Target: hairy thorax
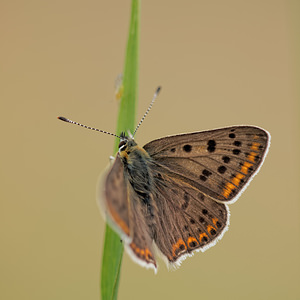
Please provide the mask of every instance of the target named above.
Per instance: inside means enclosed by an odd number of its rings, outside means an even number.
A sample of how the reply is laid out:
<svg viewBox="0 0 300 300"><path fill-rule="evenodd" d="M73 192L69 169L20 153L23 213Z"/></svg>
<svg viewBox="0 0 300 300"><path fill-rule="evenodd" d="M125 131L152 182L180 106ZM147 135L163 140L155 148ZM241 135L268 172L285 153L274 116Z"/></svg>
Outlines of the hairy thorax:
<svg viewBox="0 0 300 300"><path fill-rule="evenodd" d="M153 194L153 174L150 169L151 159L148 153L142 148L138 146L134 140L129 139L119 152L124 166L124 174L128 179L134 191L142 202L143 203L148 206L151 206L151 194Z"/></svg>

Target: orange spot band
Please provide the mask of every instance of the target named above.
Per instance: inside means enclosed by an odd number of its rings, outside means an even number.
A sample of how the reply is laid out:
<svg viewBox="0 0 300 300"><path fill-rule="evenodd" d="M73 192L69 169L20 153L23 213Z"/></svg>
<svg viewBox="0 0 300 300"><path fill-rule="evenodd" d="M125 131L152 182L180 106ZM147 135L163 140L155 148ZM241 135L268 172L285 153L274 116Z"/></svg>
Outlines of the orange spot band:
<svg viewBox="0 0 300 300"><path fill-rule="evenodd" d="M226 185L223 191L223 196L226 198L228 198L232 191L232 190L236 188L235 185L229 182L227 183L226 184Z"/></svg>
<svg viewBox="0 0 300 300"><path fill-rule="evenodd" d="M255 162L255 156L258 154L254 152L251 152L247 157L247 159L251 161L251 162Z"/></svg>
<svg viewBox="0 0 300 300"><path fill-rule="evenodd" d="M148 248L144 249L139 248L136 244L132 242L130 245L132 249L138 257L141 257L148 262L150 262L154 264L156 267L156 264L154 260L151 252Z"/></svg>
<svg viewBox="0 0 300 300"><path fill-rule="evenodd" d="M118 213L110 206L108 207L112 218L113 218L116 224L123 230L126 235L129 235L129 228L126 223L122 220Z"/></svg>
<svg viewBox="0 0 300 300"><path fill-rule="evenodd" d="M252 150L257 151L259 146L261 145L259 144L261 143L253 142L251 148Z"/></svg>
<svg viewBox="0 0 300 300"><path fill-rule="evenodd" d="M206 237L208 241L208 237L206 233L201 233L199 236L200 243L204 237Z"/></svg>
<svg viewBox="0 0 300 300"><path fill-rule="evenodd" d="M239 185L241 180L246 176L240 173L236 173L238 174L232 179L233 185L234 183L237 187Z"/></svg>
<svg viewBox="0 0 300 300"><path fill-rule="evenodd" d="M253 166L253 164L248 162L245 162L241 168L241 172L245 174L249 173L248 172L248 169Z"/></svg>
<svg viewBox="0 0 300 300"><path fill-rule="evenodd" d="M211 235L210 231L211 233L211 230L215 230L216 232L216 230L212 225L208 225L207 228L207 230Z"/></svg>
<svg viewBox="0 0 300 300"><path fill-rule="evenodd" d="M194 244L198 245L198 242L196 238L190 236L187 241L187 244L190 245L192 243L196 243Z"/></svg>
<svg viewBox="0 0 300 300"><path fill-rule="evenodd" d="M218 218L212 218L212 220L215 226L216 226L217 222L218 222Z"/></svg>
<svg viewBox="0 0 300 300"><path fill-rule="evenodd" d="M187 246L186 245L182 239L179 239L176 244L173 245L172 254L174 257L178 256L178 252L176 255L176 250L180 249L181 250L183 244L184 248L183 250L182 248L182 251L186 251L187 250Z"/></svg>

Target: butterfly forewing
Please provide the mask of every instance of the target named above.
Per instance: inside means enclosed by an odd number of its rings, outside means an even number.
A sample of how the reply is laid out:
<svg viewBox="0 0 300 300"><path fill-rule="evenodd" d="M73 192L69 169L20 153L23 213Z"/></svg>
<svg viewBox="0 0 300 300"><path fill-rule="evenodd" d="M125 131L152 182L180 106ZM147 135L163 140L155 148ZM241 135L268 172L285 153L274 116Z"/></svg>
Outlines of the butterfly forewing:
<svg viewBox="0 0 300 300"><path fill-rule="evenodd" d="M109 172L106 178L105 187L105 206L109 217L114 221L111 223L116 230L120 233L122 237L126 239L130 238L129 211L128 213L129 205L128 200L127 185L125 181L123 164L118 154L115 159L114 163Z"/></svg>
<svg viewBox="0 0 300 300"><path fill-rule="evenodd" d="M200 190L207 196L213 199L226 202L236 200L245 186L257 172L265 157L269 144L269 134L265 131L257 127L251 126L234 126L231 127L201 132L172 136L167 137L153 141L145 145L144 148L151 156L155 164L160 166L167 173L175 179L183 181L192 186Z"/></svg>
<svg viewBox="0 0 300 300"><path fill-rule="evenodd" d="M111 224L121 236L125 243L126 249L135 261L136 261L143 266L156 269L156 263L153 252L152 245L153 238L150 235L150 221L148 221L148 214L147 207L143 206L138 196L134 191L128 179L128 175L124 169L124 166L119 154L117 154L115 161L107 176L105 186L105 203L109 218L112 220Z"/></svg>

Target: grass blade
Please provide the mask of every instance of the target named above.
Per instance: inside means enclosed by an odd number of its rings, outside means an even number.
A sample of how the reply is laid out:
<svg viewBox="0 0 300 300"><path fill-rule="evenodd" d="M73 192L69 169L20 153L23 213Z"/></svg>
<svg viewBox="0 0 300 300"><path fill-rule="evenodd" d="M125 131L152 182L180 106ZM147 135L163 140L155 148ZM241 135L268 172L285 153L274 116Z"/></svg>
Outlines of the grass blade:
<svg viewBox="0 0 300 300"><path fill-rule="evenodd" d="M132 0L130 25L127 45L123 78L123 93L120 104L116 134L120 134L120 132L129 130L133 133L135 125L135 116L138 93L139 46L140 24L140 0ZM101 281L101 292L102 300L113 300L117 299L123 251L123 246L118 235L106 224L106 229L104 247L102 262ZM115 154L118 149L119 140L116 138L114 150Z"/></svg>

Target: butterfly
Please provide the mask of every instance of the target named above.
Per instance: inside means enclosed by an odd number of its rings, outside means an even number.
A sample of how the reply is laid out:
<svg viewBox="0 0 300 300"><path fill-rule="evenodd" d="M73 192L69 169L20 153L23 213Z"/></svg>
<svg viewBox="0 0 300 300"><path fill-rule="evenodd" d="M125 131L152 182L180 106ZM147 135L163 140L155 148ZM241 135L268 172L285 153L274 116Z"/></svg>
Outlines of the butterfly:
<svg viewBox="0 0 300 300"><path fill-rule="evenodd" d="M204 251L213 246L221 239L228 228L230 215L228 205L236 201L259 170L267 154L270 143L270 134L264 129L254 126L242 126L228 127L205 131L168 136L152 141L141 147L136 142L132 136L121 133L118 152L104 182L104 189L102 193L104 200L104 205L109 222L125 243L125 248L134 261L147 268L157 269L157 256L161 256L171 267L177 268L185 258L199 251ZM89 127L59 116L61 120L99 131L104 131ZM142 122L150 109L159 91L158 88L149 107L134 133Z"/></svg>

